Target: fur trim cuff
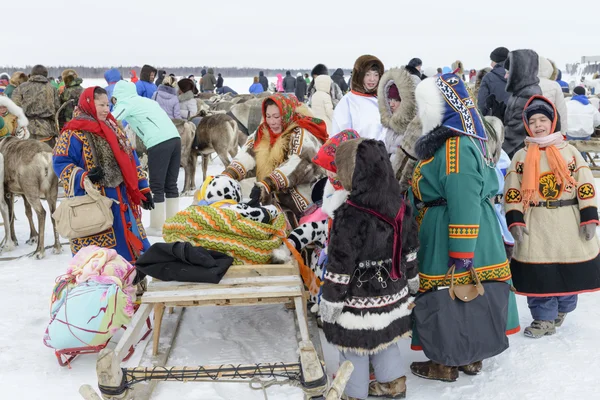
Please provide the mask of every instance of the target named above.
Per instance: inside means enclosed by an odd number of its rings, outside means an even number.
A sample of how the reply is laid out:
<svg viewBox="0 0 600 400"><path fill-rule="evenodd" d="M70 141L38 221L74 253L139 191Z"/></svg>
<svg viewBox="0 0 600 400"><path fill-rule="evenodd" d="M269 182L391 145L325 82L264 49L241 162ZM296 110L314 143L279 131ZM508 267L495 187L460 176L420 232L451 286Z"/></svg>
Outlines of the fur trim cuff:
<svg viewBox="0 0 600 400"><path fill-rule="evenodd" d="M418 159L423 160L431 158L439 148L443 146L449 138L455 137L460 135L460 133L445 127L439 126L426 135L420 138L415 145L415 152Z"/></svg>

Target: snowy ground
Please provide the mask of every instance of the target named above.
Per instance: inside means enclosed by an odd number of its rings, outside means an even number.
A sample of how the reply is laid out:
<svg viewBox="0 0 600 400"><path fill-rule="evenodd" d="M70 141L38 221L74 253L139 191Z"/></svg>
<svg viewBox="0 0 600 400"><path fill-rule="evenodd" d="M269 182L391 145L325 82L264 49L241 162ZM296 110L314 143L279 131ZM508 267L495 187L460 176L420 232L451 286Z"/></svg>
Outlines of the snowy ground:
<svg viewBox="0 0 600 400"><path fill-rule="evenodd" d="M581 295L578 309L566 321L555 336L537 340L527 339L520 333L510 337L511 347L503 354L485 362L482 374L476 377L461 375L458 382L449 384L423 380L408 374L408 399L434 399L471 400L492 399L505 400L509 398L534 400L565 399L597 399L597 382L600 371L600 342L597 337L600 330L600 299L597 294ZM49 301L55 278L64 272L70 256L68 246L64 246L62 255L52 255L49 250L45 259L40 261L24 258L17 261L0 262L0 386L3 399L79 400L78 389L82 383L96 385L95 355L82 356L73 362L71 369L58 366L53 351L42 344L43 333L49 320ZM209 363L287 361L295 359L295 336L292 313L279 306L262 306L255 308L218 308L208 307L187 309L168 363L172 365L197 365ZM153 399L262 400L263 392L250 390L247 384L219 383L160 383L155 392ZM16 229L21 245L14 251L0 256L11 257L29 253L34 249L24 243L29 234L20 199L16 206L17 218ZM276 386L268 390L269 399L302 399L300 389ZM411 361L426 359L422 353L410 351L408 340L399 343L405 357L403 364L407 369ZM325 345L326 360L329 372L337 369L337 355L335 349ZM531 322L525 299L519 296L518 302L522 328ZM52 244L51 227L47 222L46 245ZM210 166L209 173L218 173L223 168L217 163ZM181 209L188 205L192 198L181 198ZM129 364L135 364L141 355L139 350Z"/></svg>
<svg viewBox="0 0 600 400"><path fill-rule="evenodd" d="M228 86L240 94L245 94L249 93L249 88L253 83L253 77L234 77L232 78L224 77L224 85ZM90 79L84 78L83 83L83 87L98 86L105 87L107 84L104 79ZM278 81L276 77L268 77L269 83Z"/></svg>

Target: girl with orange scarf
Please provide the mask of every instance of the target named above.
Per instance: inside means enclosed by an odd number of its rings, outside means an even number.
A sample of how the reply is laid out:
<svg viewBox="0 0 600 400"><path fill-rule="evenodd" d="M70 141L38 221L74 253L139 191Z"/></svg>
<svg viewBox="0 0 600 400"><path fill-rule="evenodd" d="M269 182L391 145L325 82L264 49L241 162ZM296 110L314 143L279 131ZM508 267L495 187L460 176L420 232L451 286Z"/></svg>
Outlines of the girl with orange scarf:
<svg viewBox="0 0 600 400"><path fill-rule="evenodd" d="M299 220L311 204L311 186L324 175L323 170L311 161L324 142L328 139L327 128L324 121L312 117L308 108L300 104L294 96L288 97L282 94L276 94L265 99L262 105L263 121L254 134L250 136L240 152L223 173L238 181L249 178L256 177L257 182L251 193L252 200L265 204L270 204L274 201L285 209L290 210L295 218ZM296 227L296 220L291 224Z"/></svg>
<svg viewBox="0 0 600 400"><path fill-rule="evenodd" d="M536 338L556 333L556 328L562 325L567 314L575 310L578 293L600 290L600 245L596 236L596 228L599 223L594 180L591 170L576 148L564 141L556 108L550 101L542 96L536 95L528 101L523 114L524 125L528 135L525 141L526 147L516 152L506 176L504 197L507 222L510 230L515 239L515 245L511 268L513 283L519 294L526 295L534 322L523 331L526 337Z"/></svg>

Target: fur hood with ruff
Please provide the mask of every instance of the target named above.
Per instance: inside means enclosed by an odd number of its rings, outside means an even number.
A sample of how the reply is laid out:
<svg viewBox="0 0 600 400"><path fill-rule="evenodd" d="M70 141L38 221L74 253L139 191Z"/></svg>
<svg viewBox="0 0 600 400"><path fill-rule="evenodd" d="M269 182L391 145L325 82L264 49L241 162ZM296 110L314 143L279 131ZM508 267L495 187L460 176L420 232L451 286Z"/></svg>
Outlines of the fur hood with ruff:
<svg viewBox="0 0 600 400"><path fill-rule="evenodd" d="M149 65L144 65L141 70L139 78L140 80L145 81L150 83L154 83L154 82L150 80L150 75L153 71L154 73L156 78L157 74L157 69Z"/></svg>
<svg viewBox="0 0 600 400"><path fill-rule="evenodd" d="M391 129L398 134L404 134L407 127L417 114L416 106L415 93L416 86L411 77L409 72L402 68L393 68L383 74L380 80L377 94L381 120L381 124L385 127ZM394 83L398 89L400 95L401 101L399 108L393 114L389 105L389 88Z"/></svg>
<svg viewBox="0 0 600 400"><path fill-rule="evenodd" d="M507 80L506 91L510 93L517 93L528 86L539 85L539 80L538 76L539 68L539 58L537 53L532 50L526 49L524 50L516 50L510 52L507 61L509 72Z"/></svg>
<svg viewBox="0 0 600 400"><path fill-rule="evenodd" d="M428 78L418 85L415 94L419 116L422 123L424 136L419 139L415 146L415 153L418 159L423 160L431 158L440 147L442 147L449 138L461 135L460 133L443 126L442 125L446 102L441 92L436 83L436 78ZM501 121L495 117L484 117L482 120L488 139L488 148L492 151L492 156L496 161L500 158L502 144L504 140L504 127Z"/></svg>
<svg viewBox="0 0 600 400"><path fill-rule="evenodd" d="M0 106L7 107L8 113L13 115L17 117L17 123L20 128L27 127L29 124L29 122L23 111L21 107L17 106L11 99L5 96L0 96Z"/></svg>
<svg viewBox="0 0 600 400"><path fill-rule="evenodd" d="M558 70L555 64L550 60L538 54L539 65L538 74L538 78L545 78L550 80L555 81L558 75Z"/></svg>
<svg viewBox="0 0 600 400"><path fill-rule="evenodd" d="M376 94L377 89L369 93L365 90L364 85L364 78L366 74L372 67L377 67L380 77L384 74L384 66L382 62L376 57L371 55L363 55L358 58L355 62L354 67L352 73L351 84L352 90L360 93L367 94Z"/></svg>
<svg viewBox="0 0 600 400"><path fill-rule="evenodd" d="M61 74L65 87L69 87L77 84L81 84L83 80L79 78L77 72L73 69L65 69Z"/></svg>

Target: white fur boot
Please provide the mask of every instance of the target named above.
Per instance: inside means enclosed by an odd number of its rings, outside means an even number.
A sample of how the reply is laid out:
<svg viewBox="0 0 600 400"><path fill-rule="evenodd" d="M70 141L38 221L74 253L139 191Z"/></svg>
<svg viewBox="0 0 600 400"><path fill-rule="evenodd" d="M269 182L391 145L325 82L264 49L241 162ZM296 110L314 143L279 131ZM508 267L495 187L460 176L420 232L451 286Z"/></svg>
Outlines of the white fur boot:
<svg viewBox="0 0 600 400"><path fill-rule="evenodd" d="M180 210L179 209L179 198L167 198L166 201L166 219L169 219L176 215Z"/></svg>
<svg viewBox="0 0 600 400"><path fill-rule="evenodd" d="M165 220L165 202L161 202L159 203L155 203L155 208L149 212L151 213L150 217L150 226L146 230L146 234L149 236L162 237L162 230Z"/></svg>

